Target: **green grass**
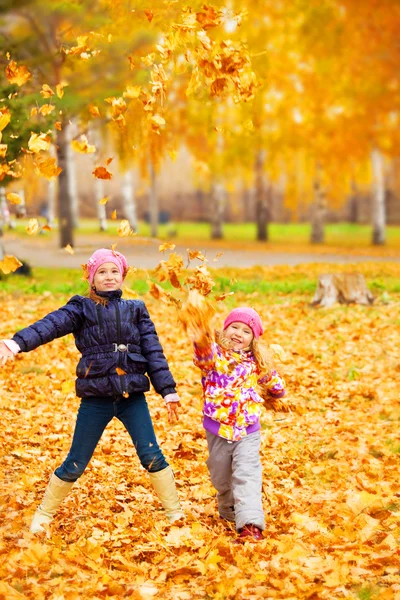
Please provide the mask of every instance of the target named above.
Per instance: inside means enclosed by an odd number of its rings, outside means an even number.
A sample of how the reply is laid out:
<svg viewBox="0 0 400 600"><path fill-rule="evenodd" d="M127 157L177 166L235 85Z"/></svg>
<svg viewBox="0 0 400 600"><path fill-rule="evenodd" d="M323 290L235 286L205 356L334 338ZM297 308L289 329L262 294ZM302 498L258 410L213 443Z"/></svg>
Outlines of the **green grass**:
<svg viewBox="0 0 400 600"><path fill-rule="evenodd" d="M355 247L367 247L371 245L372 229L371 225L362 225L346 223L326 224L325 233L325 245L337 246L346 248ZM173 238L177 242L190 240L194 242L206 241L210 239L210 227L208 223L181 222L165 225L160 225L158 231L158 238L163 239ZM271 223L268 229L270 243L281 245L309 244L311 227L309 223L293 223L287 224ZM230 223L223 226L224 239L234 244L256 242L256 225L252 223ZM100 232L98 228L98 223L96 219L81 219L77 233L83 235L91 235L95 234L108 240L110 236L116 236L120 221L108 220L108 231ZM387 226L387 246L400 247L400 226ZM17 220L13 233L23 236L27 236L25 229L29 219ZM138 236L150 237L150 225L143 222L139 222ZM57 226L53 231L43 233L49 237L58 236ZM43 226L45 220L39 219Z"/></svg>
<svg viewBox="0 0 400 600"><path fill-rule="evenodd" d="M218 295L227 292L242 293L248 295L257 293L259 297L267 302L284 302L289 298L293 299L299 296L310 299L316 288L317 274L309 274L299 267L279 278L275 275L265 276L265 272L252 269L237 270L231 269L223 271L224 275L218 270L210 271L216 284L210 296ZM8 275L0 275L0 293L13 294L16 298L24 294L42 294L46 292L67 297L77 294L83 295L87 293L88 287L86 282L82 280L82 271L79 269L38 267L33 269L31 277L14 274ZM400 293L400 278L388 275L378 281L372 279L367 283L380 299L384 293L390 299L389 293ZM129 275L125 283L126 287L134 290L140 295L147 293L149 289L148 280L149 272L140 270L133 275ZM227 306L234 305L236 301L235 296L228 296L225 301ZM161 286L169 291L174 289L169 282L162 282ZM353 372L349 372L349 378L356 377L356 367Z"/></svg>

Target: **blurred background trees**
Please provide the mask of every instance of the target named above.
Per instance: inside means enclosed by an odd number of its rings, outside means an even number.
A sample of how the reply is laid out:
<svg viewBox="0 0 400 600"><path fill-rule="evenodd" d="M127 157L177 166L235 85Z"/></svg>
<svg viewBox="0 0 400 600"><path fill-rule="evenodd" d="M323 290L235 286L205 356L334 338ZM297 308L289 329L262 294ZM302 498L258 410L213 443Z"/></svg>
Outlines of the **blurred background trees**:
<svg viewBox="0 0 400 600"><path fill-rule="evenodd" d="M115 210L135 231L139 217L151 221L151 234L156 237L159 220L207 220L210 224L210 237L222 238L224 221L255 221L257 240L267 241L270 221L309 221L311 243L323 243L325 222L335 220L369 220L372 226L371 244L385 244L386 221L399 222L399 122L400 6L384 0L377 4L371 0L300 0L294 4L255 0L182 4L172 2L134 3L124 0L23 1L3 2L0 11L1 102L0 107L2 200L3 214L7 190L24 191L29 215L35 216L44 204L50 207L57 187L57 213L61 247L74 244L73 231L79 223L79 211L85 216L97 216L101 230L106 228L106 218Z"/></svg>

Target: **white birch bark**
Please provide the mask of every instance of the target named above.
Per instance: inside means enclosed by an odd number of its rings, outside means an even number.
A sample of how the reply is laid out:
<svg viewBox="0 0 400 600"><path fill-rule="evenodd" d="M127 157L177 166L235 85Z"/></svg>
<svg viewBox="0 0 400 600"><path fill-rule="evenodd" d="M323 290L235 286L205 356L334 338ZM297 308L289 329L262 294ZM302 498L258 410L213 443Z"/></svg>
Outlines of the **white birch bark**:
<svg viewBox="0 0 400 600"><path fill-rule="evenodd" d="M77 176L75 154L71 146L71 142L77 134L77 128L76 123L72 121L66 127L66 135L67 139L66 150L66 159L68 164L67 183L70 199L71 197L71 204L73 228L77 228L79 220L79 201L77 181Z"/></svg>
<svg viewBox="0 0 400 600"><path fill-rule="evenodd" d="M372 245L384 245L386 241L386 233L385 229L386 225L385 202L385 189L384 166L384 161L382 153L379 150L375 149L371 153L371 158L373 177L373 183L374 187L372 207L372 225L373 229L372 240Z"/></svg>

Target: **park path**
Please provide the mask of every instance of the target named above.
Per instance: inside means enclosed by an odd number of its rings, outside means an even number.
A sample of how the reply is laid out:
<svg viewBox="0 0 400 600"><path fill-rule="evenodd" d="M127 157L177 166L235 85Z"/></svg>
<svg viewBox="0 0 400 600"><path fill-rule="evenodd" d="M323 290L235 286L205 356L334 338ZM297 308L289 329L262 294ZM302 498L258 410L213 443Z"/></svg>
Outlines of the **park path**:
<svg viewBox="0 0 400 600"><path fill-rule="evenodd" d="M331 253L325 251L319 254L315 252L288 252L272 250L229 248L213 246L208 241L203 248L201 243L197 243L190 248L201 250L208 260L209 266L213 268L267 266L286 264L291 266L310 263L325 263L352 264L360 262L381 262L385 261L400 262L400 255L395 253L382 256L347 252ZM58 247L58 239L48 239L47 237L19 238L10 234L3 238L5 253L15 255L21 260L25 260L33 267L60 267L79 268L96 249L103 246L109 247L115 240L97 236L76 236L76 244L73 255ZM151 269L155 268L160 261L168 258L168 252L163 254L158 251L161 240L138 238L117 238L117 249L125 254L130 264L138 268ZM173 251L185 257L187 254L187 247L177 244ZM194 266L200 263L194 261Z"/></svg>

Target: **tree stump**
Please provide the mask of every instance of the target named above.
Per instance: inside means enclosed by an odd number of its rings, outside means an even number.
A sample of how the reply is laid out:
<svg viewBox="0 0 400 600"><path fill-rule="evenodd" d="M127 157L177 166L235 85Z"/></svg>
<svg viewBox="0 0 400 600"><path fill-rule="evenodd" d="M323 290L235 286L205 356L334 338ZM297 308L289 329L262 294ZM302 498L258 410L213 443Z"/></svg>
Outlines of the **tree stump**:
<svg viewBox="0 0 400 600"><path fill-rule="evenodd" d="M363 274L357 273L338 273L336 274L324 274L319 276L317 289L311 302L313 306L329 307L337 302L346 304L353 303L365 305L371 305L375 298L367 287Z"/></svg>

